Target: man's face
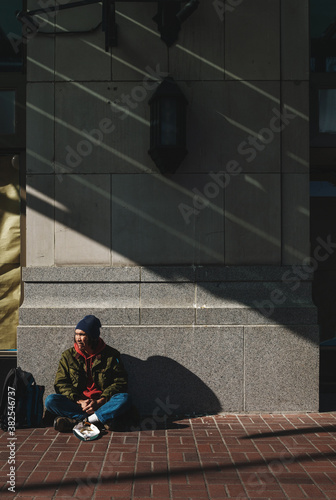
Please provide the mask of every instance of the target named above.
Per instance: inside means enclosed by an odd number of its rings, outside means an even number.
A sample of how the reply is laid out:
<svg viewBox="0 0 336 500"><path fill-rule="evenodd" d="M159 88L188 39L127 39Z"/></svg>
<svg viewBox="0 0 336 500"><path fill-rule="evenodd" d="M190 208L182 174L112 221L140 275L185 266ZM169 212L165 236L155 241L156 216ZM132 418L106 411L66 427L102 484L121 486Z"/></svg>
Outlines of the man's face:
<svg viewBox="0 0 336 500"><path fill-rule="evenodd" d="M77 329L75 331L75 341L81 350L84 351L90 350L88 336L84 331Z"/></svg>

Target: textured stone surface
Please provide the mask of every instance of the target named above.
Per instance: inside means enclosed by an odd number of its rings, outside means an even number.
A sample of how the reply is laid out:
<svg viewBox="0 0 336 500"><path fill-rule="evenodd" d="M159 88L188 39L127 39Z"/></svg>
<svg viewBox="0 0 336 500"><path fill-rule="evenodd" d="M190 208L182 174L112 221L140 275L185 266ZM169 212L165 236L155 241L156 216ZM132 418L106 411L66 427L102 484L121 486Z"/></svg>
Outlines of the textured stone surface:
<svg viewBox="0 0 336 500"><path fill-rule="evenodd" d="M108 175L96 175L64 175L62 181L55 184L56 215L55 230L55 264L60 265L92 264L105 265L110 265L110 248L111 244L110 217L110 179Z"/></svg>
<svg viewBox="0 0 336 500"><path fill-rule="evenodd" d="M278 127L279 121L279 114L281 114L280 87L279 82L259 80L245 83L237 81L226 81L224 86L223 101L219 102L217 108L222 120L222 145L224 149L224 156L225 160L221 168L231 174L225 189L227 189L239 170L247 173L280 172L280 133L274 132L273 121ZM232 162L239 164L236 168L232 168ZM219 108L222 103L223 108ZM245 112L248 108L249 113Z"/></svg>
<svg viewBox="0 0 336 500"><path fill-rule="evenodd" d="M54 262L54 246L55 230L54 213L55 209L54 196L54 178L50 175L27 175L26 182L27 201L26 218L26 226L27 230L26 241L26 261L28 266L51 266Z"/></svg>
<svg viewBox="0 0 336 500"><path fill-rule="evenodd" d="M102 321L102 338L121 351L130 375L131 390L141 411L147 413L154 412L158 404L172 403L178 412L259 411L276 411L315 410L318 392L318 348L317 312L311 301L311 276L308 272L305 281L294 275L295 267L272 268L265 266L258 271L257 267L218 268L217 282L194 282L193 268L180 266L169 268L120 268L107 274L111 282L94 282L94 268L70 268L68 276L63 269L29 269L25 270L25 299L20 311L18 362L46 383L50 392L58 359L64 347L71 345L74 326L84 314L96 314ZM48 364L35 359L41 342L46 346L46 359L52 359ZM207 269L199 267L200 277L215 277L215 267ZM185 279L188 274L192 281L172 281L175 275L177 280ZM105 268L97 268L97 276L104 272ZM268 276L271 281L259 281Z"/></svg>
<svg viewBox="0 0 336 500"><path fill-rule="evenodd" d="M109 52L105 52L104 47L104 33L99 25L101 22L101 6L97 4L96 5L80 6L80 15L73 9L58 11L56 19L57 23L57 29L60 31L88 31L96 27L98 28L92 33L82 34L78 36L55 36L56 55L55 68L55 80L70 80L88 81L95 80L110 80L111 76L111 58Z"/></svg>
<svg viewBox="0 0 336 500"><path fill-rule="evenodd" d="M74 326L68 327L63 326L53 327L40 327L36 326L30 327L18 326L18 358L17 356L18 366L25 370L32 372L38 384L45 386L45 396L54 392L53 384L61 353L73 344ZM43 357L41 354L41 346L43 346Z"/></svg>
<svg viewBox="0 0 336 500"><path fill-rule="evenodd" d="M271 303L266 303L263 308L258 309L247 307L240 307L234 308L232 305L227 307L201 307L196 309L196 325L214 325L218 324L223 325L261 325L266 324L271 325L280 324L284 325L311 324L317 324L317 311L315 307L276 307Z"/></svg>
<svg viewBox="0 0 336 500"><path fill-rule="evenodd" d="M309 146L309 81L284 81L282 84L282 95L285 114L286 118L283 123L282 140L282 154L283 172L288 173L298 173L309 174L310 151ZM284 204L288 201L284 199Z"/></svg>
<svg viewBox="0 0 336 500"><path fill-rule="evenodd" d="M136 102L131 96L135 85L130 82L117 83L113 85L109 82L57 83L55 93L55 110L56 122L55 129L56 145L55 154L57 167L68 173L133 173L156 172L157 168L148 154L149 142L149 114L150 110L147 101L155 90L146 91L146 98ZM123 103L125 98L131 100L131 105L127 106ZM120 200L116 192L115 202ZM125 136L133 139L125 141ZM77 113L72 113L75 108ZM86 113L89 108L91 113Z"/></svg>
<svg viewBox="0 0 336 500"><path fill-rule="evenodd" d="M141 304L142 307L180 307L189 308L194 306L195 296L195 285L192 283L142 283L140 288Z"/></svg>
<svg viewBox="0 0 336 500"><path fill-rule="evenodd" d="M159 281L168 282L193 282L195 278L195 273L198 268L194 266L154 266L150 267L141 267L141 282L155 282Z"/></svg>
<svg viewBox="0 0 336 500"><path fill-rule="evenodd" d="M195 327L194 332L194 341L193 345L195 354L192 361L195 373L200 377L217 396L220 402L223 411L242 411L244 407L244 339L242 327L220 327ZM199 396L196 389L195 393L197 402Z"/></svg>
<svg viewBox="0 0 336 500"><path fill-rule="evenodd" d="M134 87L144 84L144 89L152 85L147 81L155 79L155 75L159 78L164 78L168 73L168 52L164 43L162 43L156 24L153 19L157 11L157 4L146 2L121 2L117 4L116 15L116 20L118 27L118 46L112 48L112 78L114 82L127 81L134 81ZM140 43L133 43L136 39Z"/></svg>
<svg viewBox="0 0 336 500"><path fill-rule="evenodd" d="M280 209L281 203L280 178L279 174L254 174L246 175L242 174L232 178L226 190L225 250L226 260L227 265L254 265L259 264L276 265L280 262L281 252L281 213Z"/></svg>
<svg viewBox="0 0 336 500"><path fill-rule="evenodd" d="M298 260L304 263L309 262L308 258L310 255L310 236L309 225L306 223L309 216L310 207L309 186L309 179L307 175L303 174L284 174L282 177L282 194L284 202L282 206L282 218L283 222L282 229L283 249L282 262L285 264L296 264ZM313 273L310 273L311 278Z"/></svg>
<svg viewBox="0 0 336 500"><path fill-rule="evenodd" d="M242 170L248 172L276 172L280 170L280 134L276 133L270 136L264 129L269 127L273 119L278 123L274 109L280 110L280 82L268 81L256 81L250 82L246 85L236 81L215 82L197 82L181 83L180 87L190 104L187 110L187 144L188 154L178 170L179 173L230 172L229 176L222 183L220 187L224 191L230 182L230 178L235 176L235 170ZM207 183L211 183L215 180L208 174ZM266 139L264 144L261 138L263 132ZM257 147L250 145L257 139ZM236 169L232 167L233 163L238 165ZM246 108L251 111L246 114ZM195 182L194 177L190 180Z"/></svg>
<svg viewBox="0 0 336 500"><path fill-rule="evenodd" d="M193 407L200 409L211 403L211 407L221 408L217 395L208 386L207 381L199 377L196 372L197 368L193 362L195 351L193 346L194 332L193 327L156 327L144 327L140 329L132 329L124 330L124 339L119 338L121 333L114 329L105 337L113 339L119 334L118 338L119 346L122 342L125 364L130 372L130 382L136 403L141 408L148 407L152 412L155 408L157 399L164 402L168 399L172 404L176 405L176 412L184 412ZM198 393L199 400L195 401Z"/></svg>
<svg viewBox="0 0 336 500"><path fill-rule="evenodd" d="M27 82L45 82L54 80L54 64L55 62L54 37L50 36L36 36L34 32L32 36L28 35L27 41L25 37L23 41L30 42L26 44L27 56ZM54 13L40 13L38 17L38 23L44 26L41 28L44 32L51 33L54 31L55 17ZM27 0L27 11L41 9L41 4L39 0Z"/></svg>
<svg viewBox="0 0 336 500"><path fill-rule="evenodd" d="M29 82L54 81L54 41L52 37L43 37L43 38L34 36L29 39L29 43L27 45L27 56L30 63L27 66L27 81Z"/></svg>
<svg viewBox="0 0 336 500"><path fill-rule="evenodd" d="M176 307L172 308L162 307L153 307L151 308L141 307L140 312L140 323L143 325L188 325L195 324L195 309L190 307L188 308L182 308Z"/></svg>
<svg viewBox="0 0 336 500"><path fill-rule="evenodd" d="M279 282L283 281L289 272L292 273L292 266L262 266L199 266L195 268L196 278L194 279L198 282L228 282L232 281L251 282L273 282L271 281ZM302 277L301 276L300 281L312 280L312 275L308 273L306 278Z"/></svg>
<svg viewBox="0 0 336 500"><path fill-rule="evenodd" d="M282 76L284 80L309 80L309 3L305 0L297 0L294 2L291 0L281 0L281 50ZM298 25L300 25L300 36L298 36Z"/></svg>
<svg viewBox="0 0 336 500"><path fill-rule="evenodd" d="M27 173L50 173L54 171L54 166L53 162L54 158L54 83L27 83L26 113L27 147L26 165Z"/></svg>
<svg viewBox="0 0 336 500"><path fill-rule="evenodd" d="M294 286L293 281L285 281L297 276L299 282L305 283L311 281L313 277L312 272L301 272L300 276L295 273L296 267L288 265L284 266L222 266L150 266L146 267L130 266L111 267L107 266L82 266L48 267L31 266L22 268L22 277L24 282L138 282L145 283L166 282L170 283L191 282L203 283L218 282L265 282L269 283L273 282L290 283ZM46 189L44 183L42 188Z"/></svg>
<svg viewBox="0 0 336 500"><path fill-rule="evenodd" d="M306 408L312 411L318 411L319 355L319 338L317 326L294 326L290 328L280 327L248 327L244 328L245 336L245 384L246 392L245 397L246 411L268 411L272 409L282 409L288 411L301 411Z"/></svg>
<svg viewBox="0 0 336 500"><path fill-rule="evenodd" d="M69 301L72 307L93 307L97 308L122 307L139 307L139 285L135 283L26 283L25 288L25 307L69 307Z"/></svg>
<svg viewBox="0 0 336 500"><path fill-rule="evenodd" d="M193 188L197 186L201 191L208 180L208 176L204 175L189 176L185 175L174 175L174 182L158 175L128 175L125 183L125 175L114 174L112 182L112 265L127 265L138 263L150 265L169 264L190 264L202 262L219 263L224 263L224 236L222 215L223 211L223 191L218 190L218 195L210 204L202 205L202 211L194 211L193 202ZM188 217L182 216L187 209Z"/></svg>
<svg viewBox="0 0 336 500"><path fill-rule="evenodd" d="M157 407L158 400L164 403L169 402L175 405L176 413L199 412L237 411L242 411L243 392L242 387L243 359L243 341L242 328L231 327L221 328L195 329L191 327L156 327L106 327L102 328L102 337L109 344L121 351L130 377L130 391L141 412L150 413ZM53 381L61 352L71 346L73 341L73 327L26 327L20 326L19 331L20 335L18 363L27 370L33 372L37 383L46 385L46 394L53 392ZM39 351L42 342L44 347L43 355L38 361L34 359L35 353Z"/></svg>
<svg viewBox="0 0 336 500"><path fill-rule="evenodd" d="M271 304L276 307L286 307L293 306L297 307L312 306L311 291L311 282L296 283L299 285L294 288L291 283L273 282L227 282L207 283L205 282L197 286L197 307L241 307L252 306L259 309L269 306Z"/></svg>
<svg viewBox="0 0 336 500"><path fill-rule="evenodd" d="M276 80L280 78L280 49L279 44L280 36L280 0L255 0L252 2L240 2L238 6L225 14L225 50L226 78L253 80L261 79Z"/></svg>
<svg viewBox="0 0 336 500"><path fill-rule="evenodd" d="M36 325L40 326L51 325L71 325L73 328L86 314L93 314L99 318L102 324L124 325L139 324L139 308L133 307L104 307L106 308L92 307L32 307L24 304L20 309L19 313L20 321L20 325Z"/></svg>
<svg viewBox="0 0 336 500"><path fill-rule="evenodd" d="M140 282L140 267L102 267L98 266L94 267L82 266L75 267L69 266L64 267L27 267L22 269L23 282Z"/></svg>
<svg viewBox="0 0 336 500"><path fill-rule="evenodd" d="M171 75L177 74L183 80L222 80L224 77L224 34L223 23L221 19L215 16L214 9L206 2L200 2L196 11L182 26L177 43L171 47L169 57Z"/></svg>

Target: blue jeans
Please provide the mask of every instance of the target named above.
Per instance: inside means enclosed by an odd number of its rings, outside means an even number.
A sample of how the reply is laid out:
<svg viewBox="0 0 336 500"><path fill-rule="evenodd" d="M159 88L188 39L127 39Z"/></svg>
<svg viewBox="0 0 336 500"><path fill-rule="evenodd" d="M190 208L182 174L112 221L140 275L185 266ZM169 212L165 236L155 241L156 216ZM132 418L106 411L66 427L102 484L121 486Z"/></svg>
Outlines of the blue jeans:
<svg viewBox="0 0 336 500"><path fill-rule="evenodd" d="M50 394L45 401L45 406L48 411L58 416L62 416L72 418L79 420L83 420L89 416L86 412L82 410L79 404L68 399L66 396L58 394ZM128 411L131 406L131 399L128 393L120 393L111 397L111 399L94 412L98 418L100 422L104 423L117 417Z"/></svg>

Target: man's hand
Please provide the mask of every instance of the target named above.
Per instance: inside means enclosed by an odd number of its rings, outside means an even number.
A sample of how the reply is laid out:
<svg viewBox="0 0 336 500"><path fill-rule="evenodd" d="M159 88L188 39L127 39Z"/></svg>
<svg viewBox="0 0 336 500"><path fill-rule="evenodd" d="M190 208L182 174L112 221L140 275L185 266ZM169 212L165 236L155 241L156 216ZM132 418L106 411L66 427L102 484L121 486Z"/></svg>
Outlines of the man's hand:
<svg viewBox="0 0 336 500"><path fill-rule="evenodd" d="M82 410L85 411L92 400L90 399L86 399L84 400L78 400L77 403L78 404L80 405Z"/></svg>
<svg viewBox="0 0 336 500"><path fill-rule="evenodd" d="M100 407L106 402L106 398L103 397L97 400L90 399L82 400L78 400L77 402L81 407L83 411L90 415L92 414Z"/></svg>

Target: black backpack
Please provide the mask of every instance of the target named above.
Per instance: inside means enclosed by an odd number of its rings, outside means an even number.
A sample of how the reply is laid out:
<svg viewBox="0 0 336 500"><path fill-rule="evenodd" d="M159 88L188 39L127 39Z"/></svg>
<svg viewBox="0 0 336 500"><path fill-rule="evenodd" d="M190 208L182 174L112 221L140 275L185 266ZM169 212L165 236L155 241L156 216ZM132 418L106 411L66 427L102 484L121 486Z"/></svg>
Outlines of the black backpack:
<svg viewBox="0 0 336 500"><path fill-rule="evenodd" d="M7 375L3 386L0 403L0 426L2 430L33 427L39 427L43 416L43 396L45 388L44 386L37 385L33 375L29 372L24 371L19 367L10 369Z"/></svg>

